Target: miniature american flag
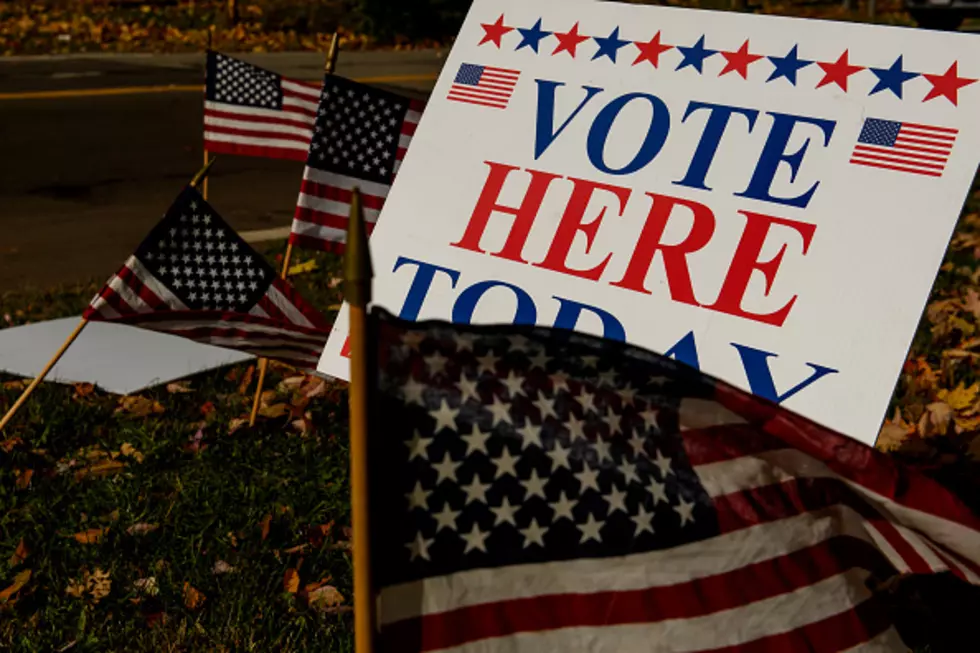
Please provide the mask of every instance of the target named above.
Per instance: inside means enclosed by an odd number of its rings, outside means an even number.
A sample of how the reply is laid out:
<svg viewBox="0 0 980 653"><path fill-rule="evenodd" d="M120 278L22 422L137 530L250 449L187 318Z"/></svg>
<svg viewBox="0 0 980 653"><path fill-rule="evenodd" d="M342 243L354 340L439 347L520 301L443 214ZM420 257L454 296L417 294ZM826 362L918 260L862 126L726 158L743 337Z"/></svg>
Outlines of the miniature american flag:
<svg viewBox="0 0 980 653"><path fill-rule="evenodd" d="M940 177L947 162L957 135L958 129L928 125L867 118L849 163L909 173Z"/></svg>
<svg viewBox="0 0 980 653"><path fill-rule="evenodd" d="M305 160L311 138L319 93L319 85L287 79L275 73L210 50L207 54L207 75L204 126L205 147L211 152L282 159Z"/></svg>
<svg viewBox="0 0 980 653"><path fill-rule="evenodd" d="M352 191L355 186L360 188L368 231L372 230L414 134L425 103L328 74L325 79L300 191L289 242L306 248L337 252L343 252Z"/></svg>
<svg viewBox="0 0 980 653"><path fill-rule="evenodd" d="M184 337L202 343L239 350L261 357L276 359L303 369L315 369L330 330L330 323L301 297L290 284L280 279L271 266L238 235L203 199L193 187L187 187L136 251L91 302L83 317L90 320L118 322Z"/></svg>
<svg viewBox="0 0 980 653"><path fill-rule="evenodd" d="M615 342L552 329L407 323L375 309L378 370L369 437L372 518L371 555L379 596L383 651L778 651L905 650L886 610L866 579L884 580L897 574L949 572L980 585L980 520L949 491L873 449L669 359Z"/></svg>
<svg viewBox="0 0 980 653"><path fill-rule="evenodd" d="M520 75L521 71L467 63L462 63L447 96L451 100L503 109L507 107L510 98L513 93Z"/></svg>

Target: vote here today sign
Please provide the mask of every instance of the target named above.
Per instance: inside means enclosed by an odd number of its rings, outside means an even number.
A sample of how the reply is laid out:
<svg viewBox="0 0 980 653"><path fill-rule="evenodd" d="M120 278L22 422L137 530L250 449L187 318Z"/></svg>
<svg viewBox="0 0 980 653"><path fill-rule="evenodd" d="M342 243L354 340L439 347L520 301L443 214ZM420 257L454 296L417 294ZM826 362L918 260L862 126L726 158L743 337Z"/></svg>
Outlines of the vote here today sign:
<svg viewBox="0 0 980 653"><path fill-rule="evenodd" d="M975 35L731 13L567 0L475 0L450 54L371 238L376 303L408 319L446 318L461 323L520 322L571 328L629 342L669 355L865 442L873 442L980 157L980 39ZM342 311L321 361L320 372L347 379L350 361L341 354L348 330L346 311Z"/></svg>

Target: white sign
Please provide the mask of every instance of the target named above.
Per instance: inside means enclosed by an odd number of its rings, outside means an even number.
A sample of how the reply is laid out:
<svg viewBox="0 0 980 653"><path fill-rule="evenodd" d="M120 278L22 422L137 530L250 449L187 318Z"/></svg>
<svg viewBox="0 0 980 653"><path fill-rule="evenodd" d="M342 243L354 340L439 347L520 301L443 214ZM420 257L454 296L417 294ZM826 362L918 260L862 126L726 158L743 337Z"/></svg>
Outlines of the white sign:
<svg viewBox="0 0 980 653"><path fill-rule="evenodd" d="M567 327L628 341L674 357L865 442L872 443L980 157L980 38L974 35L708 11L563 0L476 0L443 70L372 238L376 303L407 318L486 323L515 321ZM342 312L321 361L320 371L346 379L346 310Z"/></svg>

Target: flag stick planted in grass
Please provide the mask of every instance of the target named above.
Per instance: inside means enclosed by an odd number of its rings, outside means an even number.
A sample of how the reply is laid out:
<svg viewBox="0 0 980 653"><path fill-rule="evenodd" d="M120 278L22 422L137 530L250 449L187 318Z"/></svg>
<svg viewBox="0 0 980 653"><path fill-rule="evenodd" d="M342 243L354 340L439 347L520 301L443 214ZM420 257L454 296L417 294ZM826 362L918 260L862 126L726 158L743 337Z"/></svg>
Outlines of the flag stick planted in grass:
<svg viewBox="0 0 980 653"><path fill-rule="evenodd" d="M43 380L89 323L89 319L83 317L70 335L40 372L0 420L0 431L4 428ZM202 180L206 180L209 171L214 162L213 157L195 174L189 185L195 188Z"/></svg>
<svg viewBox="0 0 980 653"><path fill-rule="evenodd" d="M367 307L371 299L371 281L373 276L359 189L355 187L352 194L350 215L347 231L347 245L344 264L345 278L344 291L349 307L351 358L351 369L349 389L349 417L352 515L353 519L353 538L355 647L356 653L371 653L375 622L369 553L368 463L367 458L368 414Z"/></svg>
<svg viewBox="0 0 980 653"><path fill-rule="evenodd" d="M268 359L263 358L259 362L258 367L259 373L248 426L254 426L260 406L260 401L268 366ZM339 37L337 31L333 35L325 64L325 73L331 74L335 71L339 48ZM286 280L292 255L293 245L290 239L285 250L280 276Z"/></svg>

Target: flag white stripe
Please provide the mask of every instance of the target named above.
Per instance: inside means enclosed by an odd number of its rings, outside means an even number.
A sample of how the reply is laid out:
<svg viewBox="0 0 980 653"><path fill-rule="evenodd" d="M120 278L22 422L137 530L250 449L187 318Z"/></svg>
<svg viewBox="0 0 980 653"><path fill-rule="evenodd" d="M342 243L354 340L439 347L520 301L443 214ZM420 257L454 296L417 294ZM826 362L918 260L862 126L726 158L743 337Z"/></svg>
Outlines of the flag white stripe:
<svg viewBox="0 0 980 653"><path fill-rule="evenodd" d="M138 313L148 313L153 312L153 308L141 298L117 275L113 275L107 286L119 296L119 297L129 308Z"/></svg>
<svg viewBox="0 0 980 653"><path fill-rule="evenodd" d="M411 110L407 110L405 120L404 122L406 124L416 124L416 125L420 122L422 115L421 111ZM404 130L404 124L403 125Z"/></svg>
<svg viewBox="0 0 980 653"><path fill-rule="evenodd" d="M841 653L907 653L908 648L901 639L897 631L892 627L872 639L847 649Z"/></svg>
<svg viewBox="0 0 980 653"><path fill-rule="evenodd" d="M188 308L179 298L168 289L134 256L130 256L125 264L143 284L161 300L167 304L172 310L187 310Z"/></svg>
<svg viewBox="0 0 980 653"><path fill-rule="evenodd" d="M669 586L732 571L818 544L840 533L875 544L868 530L869 523L854 510L842 504L832 507L746 528L666 550L658 550L611 558L573 560L464 571L383 588L381 594L380 622L387 624L422 615L439 613L456 608L494 602L546 595L624 591Z"/></svg>
<svg viewBox="0 0 980 653"><path fill-rule="evenodd" d="M101 296L96 296L90 303L91 308L101 316L106 319L114 319L122 316Z"/></svg>
<svg viewBox="0 0 980 653"><path fill-rule="evenodd" d="M273 138L262 138L228 134L205 131L205 140L209 141L235 143L247 145L277 147L287 149L295 149L304 152L308 151L308 145L296 140L289 140Z"/></svg>
<svg viewBox="0 0 980 653"><path fill-rule="evenodd" d="M340 243L346 243L346 231L300 220L294 220L291 231L297 235Z"/></svg>
<svg viewBox="0 0 980 653"><path fill-rule="evenodd" d="M510 93L504 93L454 87L449 92L449 97L454 97L481 100L490 101L505 102L510 98Z"/></svg>
<svg viewBox="0 0 980 653"><path fill-rule="evenodd" d="M318 109L318 101L308 101L301 98L287 95L284 95L283 100L283 110L287 111L292 107L296 107L307 110L311 116L311 120L313 119Z"/></svg>
<svg viewBox="0 0 980 653"><path fill-rule="evenodd" d="M895 567L899 574L911 573L911 568L904 558L898 552L874 524L866 523L868 533L875 545L891 563Z"/></svg>
<svg viewBox="0 0 980 653"><path fill-rule="evenodd" d="M920 162L924 165L943 165L948 159L948 153L943 153L929 152L925 153L913 150L909 150L902 148L890 148L862 145L858 145L855 149L855 155L862 154L871 156L876 155L893 156L915 160L914 162Z"/></svg>
<svg viewBox="0 0 980 653"><path fill-rule="evenodd" d="M271 302L283 313L290 322L308 328L314 328L313 323L277 288L273 285L269 289L266 295Z"/></svg>
<svg viewBox="0 0 980 653"><path fill-rule="evenodd" d="M189 317L185 319L176 318L172 320L157 320L140 322L140 327L172 331L184 331L196 329L236 329L244 332L270 336L286 336L300 344L308 344L312 347L320 345L324 342L324 337L315 335L305 334L285 328L253 323L234 321L226 319L203 320Z"/></svg>
<svg viewBox="0 0 980 653"><path fill-rule="evenodd" d="M350 207L349 203L325 199L302 193L301 193L297 201L298 206L323 213L337 215L344 217L349 216ZM363 211L365 220L372 223L376 221L380 211L373 209L364 208Z"/></svg>
<svg viewBox="0 0 980 653"><path fill-rule="evenodd" d="M362 194L374 196L380 198L386 198L390 190L390 185L361 180L309 167L304 169L304 179L325 186L330 186L348 191L352 191L354 187L359 187Z"/></svg>
<svg viewBox="0 0 980 653"><path fill-rule="evenodd" d="M253 315L258 317L269 318L268 313L260 306L257 303L249 312L250 315Z"/></svg>
<svg viewBox="0 0 980 653"><path fill-rule="evenodd" d="M735 608L697 617L673 619L650 623L577 627L484 639L459 646L441 649L447 653L540 653L544 651L603 653L619 653L623 651L658 651L678 653L689 653L735 646L792 630L847 612L870 597L870 592L864 585L867 574L858 570L851 570L793 592L783 594Z"/></svg>
<svg viewBox="0 0 980 653"><path fill-rule="evenodd" d="M318 101L321 94L321 88L310 86L283 78L281 84L284 94L289 93L311 98L314 102Z"/></svg>
<svg viewBox="0 0 980 653"><path fill-rule="evenodd" d="M240 120L236 120L205 115L205 126L223 127L244 130L262 132L272 134L276 133L291 134L309 139L312 137L312 130L308 127L286 125L263 122L257 122Z"/></svg>

